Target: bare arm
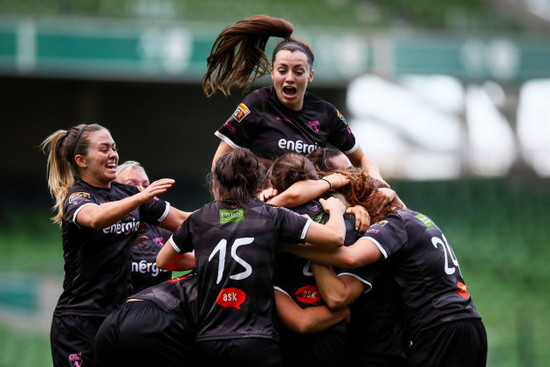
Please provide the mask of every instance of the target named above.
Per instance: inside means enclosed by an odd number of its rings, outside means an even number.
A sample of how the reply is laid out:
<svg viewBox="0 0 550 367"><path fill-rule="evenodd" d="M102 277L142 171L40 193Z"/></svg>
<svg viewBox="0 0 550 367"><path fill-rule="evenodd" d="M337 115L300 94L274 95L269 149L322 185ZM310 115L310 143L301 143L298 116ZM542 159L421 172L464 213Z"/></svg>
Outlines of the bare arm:
<svg viewBox="0 0 550 367"><path fill-rule="evenodd" d="M144 190L129 197L119 200L98 205L85 205L78 213L75 220L78 225L95 229L102 229L116 223L126 217L130 212L153 199L154 197L167 191L176 182L172 179L161 179L154 182Z"/></svg>
<svg viewBox="0 0 550 367"><path fill-rule="evenodd" d="M361 281L354 277L346 275L338 276L334 271L331 266L323 265L312 263L312 270L320 293L329 308L336 310L346 307L352 302L358 298L365 289L364 285Z"/></svg>
<svg viewBox="0 0 550 367"><path fill-rule="evenodd" d="M213 159L212 164L211 170L213 171L216 165L217 160L224 154L233 151L234 149L224 141L222 140L219 145L216 151Z"/></svg>
<svg viewBox="0 0 550 367"><path fill-rule="evenodd" d="M287 252L291 253L296 256L306 258L315 263L335 266L347 269L353 269L376 262L382 258L382 254L376 245L371 241L367 239L360 239L351 246L344 246L331 250L327 250L313 245L307 244L281 245L281 250Z"/></svg>
<svg viewBox="0 0 550 367"><path fill-rule="evenodd" d="M296 333L303 334L319 332L332 326L343 320L349 320L350 314L348 307L335 311L330 310L327 306L320 306L310 307L303 309L289 296L279 291L275 291L276 304L278 315L285 327Z"/></svg>
<svg viewBox="0 0 550 367"><path fill-rule="evenodd" d="M173 248L172 243L172 237L163 247L162 247L157 256L156 260L156 264L158 268L171 271L181 271L193 269L196 267L195 261L195 257L194 253L190 252L180 254Z"/></svg>
<svg viewBox="0 0 550 367"><path fill-rule="evenodd" d="M173 232L181 225L183 221L187 219L191 213L189 212L185 212L173 207L171 207L169 212L165 219L161 222L159 224L160 227L167 229Z"/></svg>
<svg viewBox="0 0 550 367"><path fill-rule="evenodd" d="M268 204L290 208L304 204L315 199L330 189L337 189L349 183L349 179L341 174L335 173L324 177L323 179L317 180L309 180L296 182L283 192L273 197L266 196L265 199L269 199Z"/></svg>
<svg viewBox="0 0 550 367"><path fill-rule="evenodd" d="M354 152L347 155L350 160L355 167L362 168L367 172L369 176L379 180L389 188L389 184L383 179L376 164L368 157L364 153L360 145Z"/></svg>

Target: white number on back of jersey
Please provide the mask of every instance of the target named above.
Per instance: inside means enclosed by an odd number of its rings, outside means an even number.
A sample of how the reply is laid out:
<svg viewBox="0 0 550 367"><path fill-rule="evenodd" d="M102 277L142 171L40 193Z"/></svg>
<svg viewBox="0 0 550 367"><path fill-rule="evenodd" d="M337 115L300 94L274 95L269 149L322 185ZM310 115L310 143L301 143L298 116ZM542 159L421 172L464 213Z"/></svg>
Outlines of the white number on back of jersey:
<svg viewBox="0 0 550 367"><path fill-rule="evenodd" d="M237 255L237 250L240 246L247 245L253 242L254 238L253 237L237 238L231 247L231 257L238 263L243 266L245 270L237 274L230 275L230 279L237 280L241 280L246 278L252 274L252 268L250 264L245 261ZM218 285L223 277L225 263L225 259L227 250L227 240L222 239L216 246L210 255L208 261L211 261L214 256L219 253L218 271L216 283Z"/></svg>
<svg viewBox="0 0 550 367"><path fill-rule="evenodd" d="M445 262L444 267L445 273L449 275L454 274L456 270L459 266L457 259L452 249L449 245L444 235L442 233L442 239L435 237L432 238L432 244L437 248L440 244L444 254L444 258ZM449 261L455 266L449 266Z"/></svg>

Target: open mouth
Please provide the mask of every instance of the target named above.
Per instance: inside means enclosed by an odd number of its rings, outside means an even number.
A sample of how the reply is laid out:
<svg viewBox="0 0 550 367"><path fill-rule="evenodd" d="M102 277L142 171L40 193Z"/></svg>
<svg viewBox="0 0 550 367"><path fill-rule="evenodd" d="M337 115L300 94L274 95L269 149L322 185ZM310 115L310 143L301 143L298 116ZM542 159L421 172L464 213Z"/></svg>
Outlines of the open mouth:
<svg viewBox="0 0 550 367"><path fill-rule="evenodd" d="M297 92L296 88L294 87L283 87L283 93L285 97L287 97L291 98L296 96Z"/></svg>

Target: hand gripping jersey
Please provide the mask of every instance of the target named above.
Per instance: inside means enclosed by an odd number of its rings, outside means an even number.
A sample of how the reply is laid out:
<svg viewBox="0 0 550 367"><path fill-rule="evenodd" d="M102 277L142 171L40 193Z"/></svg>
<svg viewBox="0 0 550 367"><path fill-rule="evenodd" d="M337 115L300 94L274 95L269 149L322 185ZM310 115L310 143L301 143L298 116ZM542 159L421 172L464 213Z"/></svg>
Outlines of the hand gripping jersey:
<svg viewBox="0 0 550 367"><path fill-rule="evenodd" d="M357 149L356 140L342 114L331 104L311 94L306 91L303 109L299 111L292 111L278 101L273 86L258 89L247 96L239 105L233 114L215 134L233 148L246 147L259 157L267 159L273 159L287 152L292 152L305 155L320 147L324 147L329 143L348 155Z"/></svg>
<svg viewBox="0 0 550 367"><path fill-rule="evenodd" d="M156 199L134 210L122 220L102 230L97 230L77 225L75 219L80 209L87 205L97 205L123 199L140 192L136 186L112 182L110 188L96 188L79 179L70 190L64 202L62 226L62 235L65 266L65 278L63 284L63 290L53 315L73 314L83 316L106 316L123 302L129 293L130 287L129 257L132 246L137 236L141 221L156 225L165 218L169 211L169 203Z"/></svg>
<svg viewBox="0 0 550 367"><path fill-rule="evenodd" d="M399 210L395 213L390 214L369 228L362 238L371 240L378 248L387 262L388 271L397 289L408 332L412 339L422 329L451 321L470 318L481 319L468 292L455 255L450 245L442 232L432 220L424 215L414 211L406 210Z"/></svg>
<svg viewBox="0 0 550 367"><path fill-rule="evenodd" d="M157 268L156 263L156 258L160 250L173 233L158 226L144 225L145 227L139 234L132 248L130 267L131 267L131 281L133 288L133 292L137 292L151 286L162 282L172 278L172 272L162 269Z"/></svg>
<svg viewBox="0 0 550 367"><path fill-rule="evenodd" d="M276 247L279 242L292 243L302 242L312 221L286 209L271 207L259 201L253 200L243 207L238 207L229 201L216 201L206 205L192 214L173 235L169 241L176 251L181 253L195 251L199 288L199 320L197 340L210 340L254 337L258 338L279 339L274 324L274 306L273 277Z"/></svg>

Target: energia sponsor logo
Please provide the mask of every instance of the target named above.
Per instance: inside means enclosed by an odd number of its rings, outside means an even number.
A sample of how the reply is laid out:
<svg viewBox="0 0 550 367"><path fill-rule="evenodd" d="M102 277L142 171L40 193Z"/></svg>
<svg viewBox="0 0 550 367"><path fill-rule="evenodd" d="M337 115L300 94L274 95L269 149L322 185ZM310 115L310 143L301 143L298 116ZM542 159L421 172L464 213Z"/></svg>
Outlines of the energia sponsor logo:
<svg viewBox="0 0 550 367"><path fill-rule="evenodd" d="M304 141L300 140L295 141L282 138L278 142L278 147L282 149L293 151L299 153L305 154L310 153L318 147L316 143L312 144L305 143Z"/></svg>
<svg viewBox="0 0 550 367"><path fill-rule="evenodd" d="M104 234L128 234L132 232L137 232L139 229L140 225L140 221L136 221L135 219L132 219L132 221L124 222L118 222L114 224L109 227L103 229Z"/></svg>
<svg viewBox="0 0 550 367"><path fill-rule="evenodd" d="M168 272L168 270L160 269L156 266L156 263L150 262L144 259L143 259L138 262L137 261L133 261L131 267L133 273L150 274L154 277L158 276L160 274L158 273Z"/></svg>
<svg viewBox="0 0 550 367"><path fill-rule="evenodd" d="M219 213L220 217L220 224L223 225L229 223L238 222L244 220L244 209L242 208L236 208L238 209L229 210L225 209L221 209Z"/></svg>

